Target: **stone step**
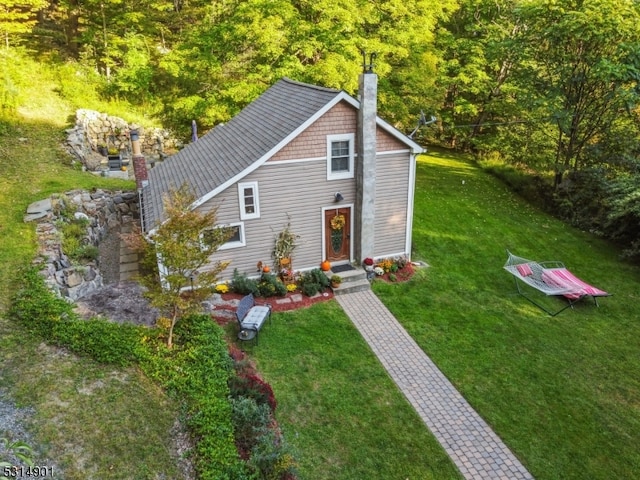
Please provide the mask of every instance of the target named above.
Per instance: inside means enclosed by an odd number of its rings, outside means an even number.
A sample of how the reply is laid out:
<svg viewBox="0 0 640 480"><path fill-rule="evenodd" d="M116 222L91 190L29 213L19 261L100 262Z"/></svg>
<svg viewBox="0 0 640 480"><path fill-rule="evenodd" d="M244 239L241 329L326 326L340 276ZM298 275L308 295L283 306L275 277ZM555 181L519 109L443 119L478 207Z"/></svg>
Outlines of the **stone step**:
<svg viewBox="0 0 640 480"><path fill-rule="evenodd" d="M361 268L355 268L357 269L337 273L342 279L342 283L355 282L361 280L366 280L367 276L365 271ZM326 274L329 278L335 273L331 271L326 272Z"/></svg>
<svg viewBox="0 0 640 480"><path fill-rule="evenodd" d="M365 278L363 279L356 280L345 282L347 281L343 281L338 288L332 288L334 295L342 295L355 292L367 290L371 290L370 282Z"/></svg>

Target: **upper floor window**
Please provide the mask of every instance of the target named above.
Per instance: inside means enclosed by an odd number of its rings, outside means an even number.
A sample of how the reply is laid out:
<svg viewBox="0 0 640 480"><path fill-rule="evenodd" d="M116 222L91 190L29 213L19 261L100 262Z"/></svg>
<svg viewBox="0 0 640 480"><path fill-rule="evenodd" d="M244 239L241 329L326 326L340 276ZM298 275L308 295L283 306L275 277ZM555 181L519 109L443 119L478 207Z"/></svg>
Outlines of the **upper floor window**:
<svg viewBox="0 0 640 480"><path fill-rule="evenodd" d="M353 178L354 174L354 134L344 134L342 135L331 135L327 136L327 179L331 180L336 179Z"/></svg>
<svg viewBox="0 0 640 480"><path fill-rule="evenodd" d="M260 217L258 186L258 182L248 182L244 183L239 183L238 188L240 208L240 218L243 220L256 218Z"/></svg>

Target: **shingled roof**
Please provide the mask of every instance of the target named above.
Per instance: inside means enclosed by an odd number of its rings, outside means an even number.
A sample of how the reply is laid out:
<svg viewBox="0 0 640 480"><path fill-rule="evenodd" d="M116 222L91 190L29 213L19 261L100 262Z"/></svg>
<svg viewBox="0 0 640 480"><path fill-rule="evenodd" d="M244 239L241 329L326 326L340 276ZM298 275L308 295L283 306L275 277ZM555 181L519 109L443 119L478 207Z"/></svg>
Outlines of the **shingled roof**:
<svg viewBox="0 0 640 480"><path fill-rule="evenodd" d="M297 82L287 78L282 78L227 123L219 125L197 140L148 171L148 184L142 191L143 214L143 229L147 233L163 220L162 194L185 183L190 185L199 205L256 169L293 139L313 121L338 102L344 99L358 109L359 103L343 91ZM382 122L390 131L394 129Z"/></svg>
<svg viewBox="0 0 640 480"><path fill-rule="evenodd" d="M245 176L254 164L273 155L292 134L326 106L333 103L344 92L298 82L285 78L280 80L227 123L219 125L200 138L149 171L149 182L143 193L145 214L144 228L147 232L163 219L162 195L171 188L177 188L187 182L198 200L210 195L225 184L234 182L239 175Z"/></svg>

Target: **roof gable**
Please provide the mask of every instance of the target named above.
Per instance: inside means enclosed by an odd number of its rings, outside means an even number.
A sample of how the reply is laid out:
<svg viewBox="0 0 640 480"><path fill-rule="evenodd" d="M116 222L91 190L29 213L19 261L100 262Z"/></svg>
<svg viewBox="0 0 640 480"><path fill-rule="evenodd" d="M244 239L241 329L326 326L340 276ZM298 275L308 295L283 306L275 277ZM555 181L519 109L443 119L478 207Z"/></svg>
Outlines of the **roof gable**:
<svg viewBox="0 0 640 480"><path fill-rule="evenodd" d="M190 185L196 198L194 207L202 204L256 169L340 101L345 101L357 109L360 103L343 91L302 83L285 78L278 81L227 123L219 125L200 138L149 171L149 182L143 193L145 205L144 231L149 231L159 222L163 220L162 198L164 193L185 183ZM423 151L420 146L378 117L377 124L417 153Z"/></svg>

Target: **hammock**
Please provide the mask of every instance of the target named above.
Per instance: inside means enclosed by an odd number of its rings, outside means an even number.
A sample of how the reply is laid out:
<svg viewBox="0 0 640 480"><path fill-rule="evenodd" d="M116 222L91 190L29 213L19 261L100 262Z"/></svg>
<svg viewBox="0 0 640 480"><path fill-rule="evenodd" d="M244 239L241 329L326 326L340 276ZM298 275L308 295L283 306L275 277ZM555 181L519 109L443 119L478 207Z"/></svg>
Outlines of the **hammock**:
<svg viewBox="0 0 640 480"><path fill-rule="evenodd" d="M574 275L560 262L536 262L514 255L507 250L508 258L503 268L513 275L518 292L531 302L551 315L554 316L569 307L573 307L574 303L587 296L591 296L598 307L597 297L609 296L610 294L588 284ZM568 304L554 313L528 296L520 287L519 281L549 296L563 296L568 300Z"/></svg>

